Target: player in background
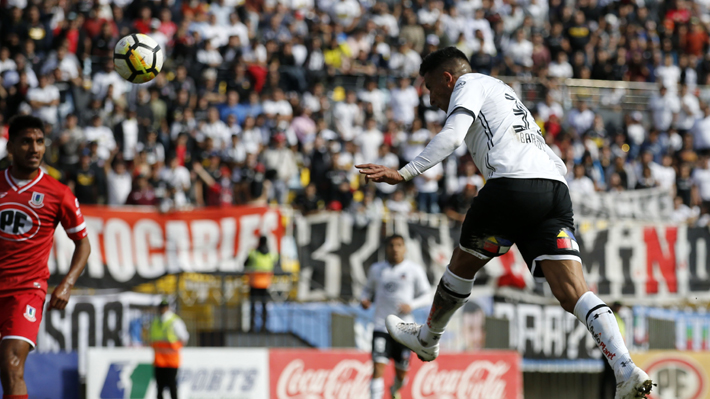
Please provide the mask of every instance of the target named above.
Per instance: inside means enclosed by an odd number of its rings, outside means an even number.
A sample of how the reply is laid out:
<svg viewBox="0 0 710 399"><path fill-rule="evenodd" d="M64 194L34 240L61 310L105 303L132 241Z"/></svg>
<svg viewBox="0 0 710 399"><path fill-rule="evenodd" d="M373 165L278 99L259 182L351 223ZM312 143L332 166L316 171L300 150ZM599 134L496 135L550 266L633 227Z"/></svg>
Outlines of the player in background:
<svg viewBox="0 0 710 399"><path fill-rule="evenodd" d="M530 112L522 103L513 89L500 80L481 74L473 73L466 56L453 46L430 53L421 63L420 72L430 93L431 104L448 113L445 126L415 159L400 170L372 164L356 165L367 180L396 184L410 180L445 159L464 142L487 182L469 208L462 226L459 246L455 249L450 263L437 288L427 323L423 325L401 321L396 315L387 316L386 326L393 338L416 352L422 360L431 361L438 355L440 338L454 312L466 303L474 282L475 274L492 258L504 254L516 243L534 277L545 277L553 293L565 310L575 315L588 329L614 370L617 383L615 399L646 398L653 384L649 376L632 362L611 309L587 288L578 247L573 234L574 226L572 205L565 179L566 167L546 144Z"/></svg>
<svg viewBox="0 0 710 399"><path fill-rule="evenodd" d="M384 371L391 358L394 362L395 370L395 379L390 391L392 398L398 398L399 391L406 383L406 377L409 366L410 350L403 345L393 340L386 330L385 320L388 315L395 314L409 321L413 321L411 314L412 310L427 305L431 299L430 291L431 287L423 267L405 259L406 249L404 238L399 235L392 235L386 239L385 244L386 261L373 264L369 269L367 282L361 297L361 306L367 310L372 304L373 298L375 307L374 326L372 345L372 354L374 365L373 375L371 383L371 399L382 399L385 391Z"/></svg>
<svg viewBox="0 0 710 399"><path fill-rule="evenodd" d="M52 246L55 229L60 222L68 235L76 244L68 273L54 290L49 301L48 309L64 309L69 299L72 288L84 268L90 253L90 246L83 217L77 200L68 188L43 172L40 167L45 151L44 126L40 119L30 116L16 116L9 121L7 151L12 159L12 166L0 172L0 378L3 390L3 399L28 399L27 389L24 379L24 366L28 353L35 348L37 335L43 312L49 275L47 264Z"/></svg>

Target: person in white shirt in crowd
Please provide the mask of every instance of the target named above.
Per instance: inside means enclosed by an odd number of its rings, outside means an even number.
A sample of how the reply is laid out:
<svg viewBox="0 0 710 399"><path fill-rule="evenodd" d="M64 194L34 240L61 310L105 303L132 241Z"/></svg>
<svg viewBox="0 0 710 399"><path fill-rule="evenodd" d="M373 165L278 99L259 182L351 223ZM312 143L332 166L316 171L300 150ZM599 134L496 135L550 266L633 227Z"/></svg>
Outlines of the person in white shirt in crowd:
<svg viewBox="0 0 710 399"><path fill-rule="evenodd" d="M385 117L385 113L387 97L383 90L379 89L377 80L373 78L368 81L364 90L359 91L357 94L358 99L363 102L371 104L374 118L378 123L383 124L386 122Z"/></svg>
<svg viewBox="0 0 710 399"><path fill-rule="evenodd" d="M411 133L408 134L405 142L400 147L400 154L405 161L409 162L415 158L425 147L426 143L432 138L432 132L422 126L422 122L419 118L415 118L411 126Z"/></svg>
<svg viewBox="0 0 710 399"><path fill-rule="evenodd" d="M60 93L57 87L51 81L51 75L41 75L39 79L39 86L31 89L27 92L27 99L33 111L33 115L41 119L46 123L52 125L56 125L58 118L58 106L60 102Z"/></svg>
<svg viewBox="0 0 710 399"><path fill-rule="evenodd" d="M416 74L418 66L421 62L421 57L418 52L414 50L409 42L405 40L401 40L398 47L398 50L391 55L389 63L389 68L392 72L402 74L400 75L410 77Z"/></svg>
<svg viewBox="0 0 710 399"><path fill-rule="evenodd" d="M289 121L292 117L293 113L293 109L291 105L286 98L285 94L281 88L275 88L271 97L271 98L266 100L262 102L263 110L264 114L269 118L273 118L277 115L285 116Z"/></svg>
<svg viewBox="0 0 710 399"><path fill-rule="evenodd" d="M288 193L288 183L293 175L298 173L298 168L293 151L287 147L286 139L286 135L280 132L275 135L273 139L274 145L263 151L262 155L264 165L266 169L267 178L271 180L273 189L273 194L268 197L276 200L280 204L285 204Z"/></svg>
<svg viewBox="0 0 710 399"><path fill-rule="evenodd" d="M378 158L379 150L383 143L384 139L384 135L378 128L374 118L371 117L366 120L364 131L359 134L355 137L354 141L359 147L362 154L362 160L366 163L375 162Z"/></svg>
<svg viewBox="0 0 710 399"><path fill-rule="evenodd" d="M654 128L663 133L667 132L671 125L676 120L681 109L681 104L676 94L669 90L665 86L661 86L658 92L653 94L649 100L648 104L648 108L651 113Z"/></svg>
<svg viewBox="0 0 710 399"><path fill-rule="evenodd" d="M397 19L389 10L388 2L378 2L373 6L371 19L376 25L378 27L384 30L389 37L397 37L399 34L399 25Z"/></svg>
<svg viewBox="0 0 710 399"><path fill-rule="evenodd" d="M169 158L167 165L160 171L160 180L164 181L173 193L171 198L172 202L171 206L179 210L188 204L187 192L191 186L191 179L189 170L180 164L179 159L174 155Z"/></svg>
<svg viewBox="0 0 710 399"><path fill-rule="evenodd" d="M660 188L670 191L674 196L676 187L676 172L673 166L673 157L666 153L662 158L662 164L658 164L654 162L649 163L652 172L653 178L657 181Z"/></svg>
<svg viewBox="0 0 710 399"><path fill-rule="evenodd" d="M418 211L432 214L436 214L440 213L440 208L438 202L439 198L438 194L439 188L439 180L443 179L444 171L443 166L439 163L413 179L417 190L417 203Z"/></svg>
<svg viewBox="0 0 710 399"><path fill-rule="evenodd" d="M482 176L478 174L478 170L473 161L467 160L463 165L464 174L458 178L458 188L457 193L461 192L466 186L470 185L474 186L479 190L483 187L484 183Z"/></svg>
<svg viewBox="0 0 710 399"><path fill-rule="evenodd" d="M392 168L399 168L399 159L396 154L392 153L390 145L386 144L382 144L378 151L378 156L374 163L381 165L385 165ZM396 186L390 185L386 183L376 183L376 192L378 196L382 198L386 198L396 191Z"/></svg>
<svg viewBox="0 0 710 399"><path fill-rule="evenodd" d="M594 121L595 113L589 108L588 101L584 99L579 99L576 107L569 111L567 120L569 125L574 128L579 135L581 135L592 127Z"/></svg>
<svg viewBox="0 0 710 399"><path fill-rule="evenodd" d="M347 91L345 98L345 101L342 101L336 104L333 109L333 117L336 129L343 141L352 141L360 131L362 112L357 102L357 97L354 91Z"/></svg>
<svg viewBox="0 0 710 399"><path fill-rule="evenodd" d="M196 58L198 62L206 67L218 68L222 65L223 61L222 55L220 53L214 46L212 41L206 39L203 43L205 48L198 50Z"/></svg>
<svg viewBox="0 0 710 399"><path fill-rule="evenodd" d="M219 110L215 107L211 107L208 111L208 120L202 127L197 138L199 142L203 141L205 137L209 137L213 140L214 148L218 150L223 150L231 141L231 131L224 122L219 119Z"/></svg>
<svg viewBox="0 0 710 399"><path fill-rule="evenodd" d="M404 191L401 189L396 189L390 197L385 203L386 206L389 211L395 214L407 215L412 212L412 204L410 200L406 197Z"/></svg>
<svg viewBox="0 0 710 399"><path fill-rule="evenodd" d="M533 52L533 44L526 37L524 29L519 29L515 35L515 40L509 42L508 46L505 50L505 56L509 58L515 65L527 67L531 67L533 64L532 56Z"/></svg>
<svg viewBox="0 0 710 399"><path fill-rule="evenodd" d="M113 100L115 101L120 99L129 89L129 83L118 74L114 69L114 64L112 59L110 59L105 62L103 71L98 72L93 76L92 81L91 91L97 98L101 99L105 98L108 92L108 87L113 85Z"/></svg>
<svg viewBox="0 0 710 399"><path fill-rule="evenodd" d="M100 115L94 115L91 120L91 125L84 128L85 142L93 142L97 143L97 155L102 161L106 161L110 159L112 151L117 147L114 135L111 129L104 125Z"/></svg>
<svg viewBox="0 0 710 399"><path fill-rule="evenodd" d="M692 93L691 93L687 84L682 84L680 92L680 110L677 118L673 126L678 130L679 134L683 135L692 129L697 119L703 116L698 98Z"/></svg>
<svg viewBox="0 0 710 399"><path fill-rule="evenodd" d="M66 46L60 46L57 50L50 55L43 65L41 71L42 74L48 74L58 68L61 72L61 80L65 82L79 77L80 67L79 62L75 54L68 53Z"/></svg>
<svg viewBox="0 0 710 399"><path fill-rule="evenodd" d="M419 96L416 89L411 84L411 79L407 78L402 78L399 82L399 86L391 90L391 101L390 103L392 110L394 120L407 126L411 125L416 115L416 108L419 104Z"/></svg>
<svg viewBox="0 0 710 399"><path fill-rule="evenodd" d="M125 119L115 127L115 138L118 142L118 146L123 149L123 160L128 161L132 161L136 153L137 153L136 148L138 144L139 134L139 127L137 117L136 109L132 107L127 110Z"/></svg>
<svg viewBox="0 0 710 399"><path fill-rule="evenodd" d="M393 340L385 328L385 318L391 314L397 314L405 320L413 320L412 311L427 305L431 298L431 285L428 280L424 267L406 259L406 242L401 235L392 235L385 239L385 261L375 263L369 268L367 281L360 297L361 307L368 309L374 304L374 328L372 342L372 355L374 367L370 388L370 399L383 399L385 391L384 373L391 358L394 362L395 370L395 379L389 390L392 398L398 397L398 392L406 383L411 353L409 349Z"/></svg>
<svg viewBox="0 0 710 399"><path fill-rule="evenodd" d="M697 207L692 208L684 204L682 197L676 196L674 199L674 208L672 212L670 220L673 224L677 224L686 223L692 225L695 221L699 215L699 208Z"/></svg>
<svg viewBox="0 0 710 399"><path fill-rule="evenodd" d="M537 104L537 111L539 116L542 121L547 122L552 115L556 116L560 121L564 119L564 109L559 103L555 101L551 93L547 92L545 95L545 99Z"/></svg>
<svg viewBox="0 0 710 399"><path fill-rule="evenodd" d="M17 69L17 66L14 60L10 56L10 50L6 47L2 47L0 50L0 74L6 71L13 71Z"/></svg>
<svg viewBox="0 0 710 399"><path fill-rule="evenodd" d="M455 43L458 39L460 34L465 32L467 28L467 19L461 15L456 4L449 7L448 12L441 16L442 24L446 35L450 42Z"/></svg>
<svg viewBox="0 0 710 399"><path fill-rule="evenodd" d="M229 13L229 25L227 28L228 36L238 36L241 48L250 48L250 43L249 32L247 26L240 20L239 15L235 12Z"/></svg>
<svg viewBox="0 0 710 399"><path fill-rule="evenodd" d="M469 18L464 10L467 2L460 1L458 4L461 15L468 18L466 23L466 27L463 31L466 43L471 43L476 40L476 32L481 31L485 42L493 42L495 37L494 32L488 19L486 19L486 10L479 6L475 8L475 14ZM468 45L472 48L474 46Z"/></svg>
<svg viewBox="0 0 710 399"><path fill-rule="evenodd" d="M108 161L104 164L104 169L106 174L107 194L107 205L124 205L132 189L132 175L128 172L124 161L120 159L116 159L112 162Z"/></svg>
<svg viewBox="0 0 710 399"><path fill-rule="evenodd" d="M664 61L663 65L656 68L654 72L655 73L656 81L661 83L662 86L667 88L670 93L677 93L678 85L681 75L681 71L679 67L674 64L673 57L671 53L666 53L664 57Z"/></svg>
<svg viewBox="0 0 710 399"><path fill-rule="evenodd" d="M693 137L693 149L696 151L710 150L710 105L706 104L702 107L702 116L696 120L690 132Z"/></svg>
<svg viewBox="0 0 710 399"><path fill-rule="evenodd" d="M571 65L568 61L568 56L566 52L560 51L557 55L556 59L551 62L548 67L548 76L554 78L567 79L573 77L573 69Z"/></svg>
<svg viewBox="0 0 710 399"><path fill-rule="evenodd" d="M162 165L165 160L165 151L162 143L158 142L158 133L154 128L149 128L146 137L145 142L139 142L136 146L136 153L145 152L146 156L146 161L148 165L152 166L156 164L160 164Z"/></svg>
<svg viewBox="0 0 710 399"><path fill-rule="evenodd" d="M359 23L361 14L361 7L358 1L354 0L335 0L335 1L330 10L330 15L337 24L343 27L345 32L349 32Z"/></svg>
<svg viewBox="0 0 710 399"><path fill-rule="evenodd" d="M568 184L570 193L576 193L584 195L592 195L596 192L594 183L592 179L585 175L585 168L583 164L579 163L580 164L575 164L573 171L573 178L568 181Z"/></svg>

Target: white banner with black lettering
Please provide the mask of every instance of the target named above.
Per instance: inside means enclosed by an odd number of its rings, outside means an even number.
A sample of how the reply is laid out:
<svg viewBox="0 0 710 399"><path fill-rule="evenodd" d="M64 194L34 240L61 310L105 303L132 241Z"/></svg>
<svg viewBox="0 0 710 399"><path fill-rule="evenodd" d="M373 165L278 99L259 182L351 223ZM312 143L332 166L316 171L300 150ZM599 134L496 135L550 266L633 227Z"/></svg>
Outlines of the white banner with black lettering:
<svg viewBox="0 0 710 399"><path fill-rule="evenodd" d="M573 204L575 216L577 220L584 218L592 218L612 220L626 219L633 220L658 221L668 220L673 210L673 200L670 191L658 188L626 191L620 192L598 192L590 195L575 192L570 193Z"/></svg>

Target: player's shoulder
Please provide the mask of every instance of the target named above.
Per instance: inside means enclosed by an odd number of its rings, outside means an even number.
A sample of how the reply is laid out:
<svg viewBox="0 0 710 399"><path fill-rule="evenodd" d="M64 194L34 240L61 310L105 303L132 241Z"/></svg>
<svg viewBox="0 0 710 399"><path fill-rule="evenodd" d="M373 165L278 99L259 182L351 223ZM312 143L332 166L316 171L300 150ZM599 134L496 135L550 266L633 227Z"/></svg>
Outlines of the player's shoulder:
<svg viewBox="0 0 710 399"><path fill-rule="evenodd" d="M379 261L381 262L376 262L371 265L369 270L372 273L381 271L383 268L388 267L389 267L389 264L385 261Z"/></svg>
<svg viewBox="0 0 710 399"><path fill-rule="evenodd" d="M454 89L460 88L462 89L470 83L473 84L477 84L487 86L492 86L505 85L505 83L498 79L484 74L478 73L468 73L459 77L455 86Z"/></svg>
<svg viewBox="0 0 710 399"><path fill-rule="evenodd" d="M59 181L46 172L42 172L43 174L41 179L39 180L36 188L41 188L46 190L48 194L58 197L62 197L68 193L72 193L69 187Z"/></svg>

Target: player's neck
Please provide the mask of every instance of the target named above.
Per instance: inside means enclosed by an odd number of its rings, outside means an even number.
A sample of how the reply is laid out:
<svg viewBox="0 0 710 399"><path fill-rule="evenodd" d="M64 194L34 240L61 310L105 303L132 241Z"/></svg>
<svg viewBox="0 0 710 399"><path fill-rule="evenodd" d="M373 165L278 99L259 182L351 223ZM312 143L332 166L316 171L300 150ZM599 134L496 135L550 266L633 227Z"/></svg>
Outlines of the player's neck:
<svg viewBox="0 0 710 399"><path fill-rule="evenodd" d="M12 177L17 180L33 180L38 176L39 172L39 168L35 169L28 169L22 168L14 165L10 168L9 172Z"/></svg>

